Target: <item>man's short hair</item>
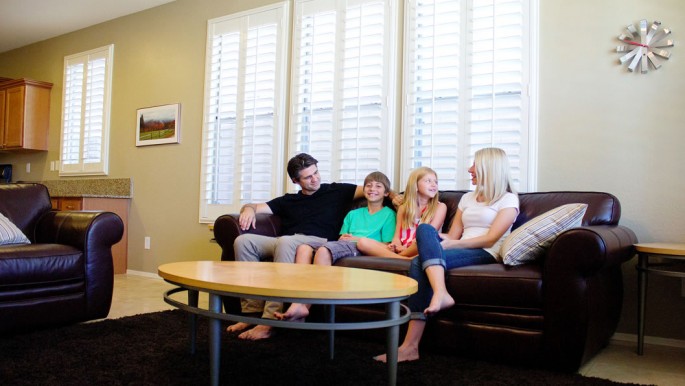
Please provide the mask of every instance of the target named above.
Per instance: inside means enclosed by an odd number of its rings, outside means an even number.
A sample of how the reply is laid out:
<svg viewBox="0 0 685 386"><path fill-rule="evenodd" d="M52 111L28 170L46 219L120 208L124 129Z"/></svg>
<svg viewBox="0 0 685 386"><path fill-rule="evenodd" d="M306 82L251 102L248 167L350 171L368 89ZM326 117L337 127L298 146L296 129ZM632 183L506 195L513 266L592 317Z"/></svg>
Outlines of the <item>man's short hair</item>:
<svg viewBox="0 0 685 386"><path fill-rule="evenodd" d="M304 153L300 153L289 160L287 167L287 172L289 176L293 181L299 179L301 171L313 165L317 165L318 161L314 158L308 154Z"/></svg>

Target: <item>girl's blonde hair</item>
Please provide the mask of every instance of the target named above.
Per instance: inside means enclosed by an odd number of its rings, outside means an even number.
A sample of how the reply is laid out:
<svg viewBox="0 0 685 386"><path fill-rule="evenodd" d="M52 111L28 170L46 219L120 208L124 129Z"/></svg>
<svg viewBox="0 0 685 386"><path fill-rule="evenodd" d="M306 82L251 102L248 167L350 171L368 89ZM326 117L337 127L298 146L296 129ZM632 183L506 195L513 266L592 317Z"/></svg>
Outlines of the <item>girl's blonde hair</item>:
<svg viewBox="0 0 685 386"><path fill-rule="evenodd" d="M476 197L482 197L486 203L490 204L497 201L508 192L515 193L511 182L509 161L505 151L499 148L490 148L479 149L475 154L474 162L477 184L475 190Z"/></svg>
<svg viewBox="0 0 685 386"><path fill-rule="evenodd" d="M435 176L437 181L437 173L429 167L419 167L411 172L407 182L406 188L404 192L404 199L402 205L404 208L404 216L401 220L402 228L407 229L413 226L415 218L419 217L418 200L418 181L427 175L431 174ZM420 216L420 223L430 223L438 207L439 202L438 197L440 195L436 193L434 197L430 199L424 212Z"/></svg>

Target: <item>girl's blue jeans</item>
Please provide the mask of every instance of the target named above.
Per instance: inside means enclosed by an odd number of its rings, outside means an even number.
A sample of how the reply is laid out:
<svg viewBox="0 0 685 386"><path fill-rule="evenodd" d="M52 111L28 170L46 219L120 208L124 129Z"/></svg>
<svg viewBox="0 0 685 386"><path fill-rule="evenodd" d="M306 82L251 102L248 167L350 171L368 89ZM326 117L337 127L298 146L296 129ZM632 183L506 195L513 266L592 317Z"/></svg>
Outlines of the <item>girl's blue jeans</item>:
<svg viewBox="0 0 685 386"><path fill-rule="evenodd" d="M418 281L418 291L408 299L408 304L412 314L412 319L426 320L423 312L429 305L434 292L424 270L428 267L434 265L441 265L446 271L450 269L465 266L495 263L496 259L492 255L482 248L462 249L442 249L441 240L436 229L429 224L420 224L417 229L416 240L419 255L412 260L408 276Z"/></svg>

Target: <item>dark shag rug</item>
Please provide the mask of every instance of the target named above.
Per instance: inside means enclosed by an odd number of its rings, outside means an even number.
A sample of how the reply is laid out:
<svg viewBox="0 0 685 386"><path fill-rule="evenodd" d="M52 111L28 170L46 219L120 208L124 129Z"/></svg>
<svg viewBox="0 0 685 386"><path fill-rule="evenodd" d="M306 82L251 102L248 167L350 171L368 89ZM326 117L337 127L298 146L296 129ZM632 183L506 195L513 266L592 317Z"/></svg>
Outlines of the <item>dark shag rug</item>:
<svg viewBox="0 0 685 386"><path fill-rule="evenodd" d="M188 315L176 310L153 313L7 336L0 336L0 385L203 385L209 383L209 366L206 319L200 317L196 355L189 354ZM319 331L280 330L272 339L254 342L240 340L234 335L222 333L221 383L235 385L270 385L387 385L386 365L372 361L371 357L384 351L384 341L363 339L351 332L337 333L334 361L328 359L327 333ZM495 364L453 356L423 352L420 361L399 364L398 385L620 385L615 382L573 374L567 374Z"/></svg>

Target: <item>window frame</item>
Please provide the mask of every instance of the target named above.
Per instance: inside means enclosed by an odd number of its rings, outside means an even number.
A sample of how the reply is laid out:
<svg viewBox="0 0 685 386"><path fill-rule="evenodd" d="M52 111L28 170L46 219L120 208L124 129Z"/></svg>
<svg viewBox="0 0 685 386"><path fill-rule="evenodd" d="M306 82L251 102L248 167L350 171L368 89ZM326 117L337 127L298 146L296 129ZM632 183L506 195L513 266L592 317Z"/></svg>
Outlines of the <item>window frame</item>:
<svg viewBox="0 0 685 386"><path fill-rule="evenodd" d="M109 145L110 137L111 103L114 43L101 47L64 57L62 105L60 144L60 159L59 176L109 175ZM84 157L85 120L87 96L86 90L89 79L87 72L90 58L102 56L105 60L102 86L103 90L102 113L101 140L99 148L100 162L85 162ZM85 63L84 78L81 83L81 111L80 113L78 163L65 163L66 134L67 107L67 94L73 91L68 88L69 67L79 63Z"/></svg>

